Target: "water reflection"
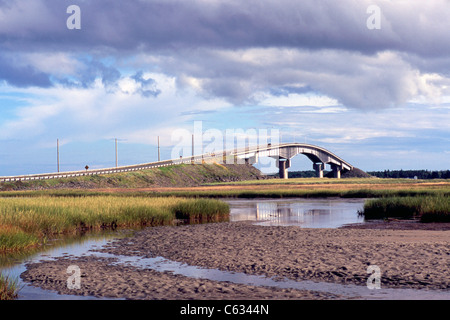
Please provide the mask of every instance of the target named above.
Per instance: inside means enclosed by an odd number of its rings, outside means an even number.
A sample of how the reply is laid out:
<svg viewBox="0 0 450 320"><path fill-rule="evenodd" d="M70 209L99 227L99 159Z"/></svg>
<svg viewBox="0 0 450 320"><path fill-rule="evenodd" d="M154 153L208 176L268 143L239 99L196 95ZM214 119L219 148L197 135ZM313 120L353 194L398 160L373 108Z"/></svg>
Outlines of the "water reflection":
<svg viewBox="0 0 450 320"><path fill-rule="evenodd" d="M280 199L226 200L230 205L230 221L255 221L257 225L278 226L298 226L306 228L336 228L346 224L363 222L364 218L358 215L358 210L362 210L365 199L309 199L297 198L295 199Z"/></svg>

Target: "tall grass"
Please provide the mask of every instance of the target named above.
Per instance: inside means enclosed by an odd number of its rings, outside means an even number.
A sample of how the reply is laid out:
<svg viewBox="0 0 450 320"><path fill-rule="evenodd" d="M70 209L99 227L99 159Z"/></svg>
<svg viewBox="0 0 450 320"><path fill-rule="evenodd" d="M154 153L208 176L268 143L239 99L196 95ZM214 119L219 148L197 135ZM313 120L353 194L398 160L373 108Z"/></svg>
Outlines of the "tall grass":
<svg viewBox="0 0 450 320"><path fill-rule="evenodd" d="M17 298L18 296L18 289L17 280L15 280L1 274L0 275L0 300L13 300Z"/></svg>
<svg viewBox="0 0 450 320"><path fill-rule="evenodd" d="M390 197L370 200L366 201L362 214L368 219L398 218L405 219L420 219L421 222L450 222L450 197L442 194L436 194L438 195L426 196L404 197Z"/></svg>
<svg viewBox="0 0 450 320"><path fill-rule="evenodd" d="M18 252L28 248L38 246L42 241L35 235L27 233L18 227L9 225L0 225L0 253L14 252Z"/></svg>
<svg viewBox="0 0 450 320"><path fill-rule="evenodd" d="M139 191L123 189L117 192L112 189L108 192L93 190L82 190L66 189L50 190L6 191L0 192L0 197L38 197L42 196L69 197L100 196L105 195L131 197L200 197L209 198L218 197L246 198L269 197L273 198L294 197L332 197L355 198L375 198L393 196L412 196L441 194L450 195L450 183L437 183L430 185L410 179L320 179L316 178L306 179L302 178L285 180L279 179L253 181L244 181L233 183L220 183L208 189L200 188L192 188L188 190L174 189L167 191Z"/></svg>
<svg viewBox="0 0 450 320"><path fill-rule="evenodd" d="M231 189L194 190L188 191L180 190L157 193L160 196L187 197L223 198L290 198L294 197L305 198L320 198L329 197L352 198L377 198L393 196L403 197L412 196L410 197L440 194L450 194L449 190L437 189L408 189L370 189L366 188L356 189L313 189L301 189L277 187L279 188L257 189ZM147 196L153 196L156 194L151 194L147 193Z"/></svg>
<svg viewBox="0 0 450 320"><path fill-rule="evenodd" d="M83 230L137 226L149 226L171 224L179 217L186 219L192 217L221 215L226 217L229 213L228 205L218 200L208 199L193 199L169 197L154 197L150 198L144 197L102 196L80 197L54 197L43 196L39 197L0 198L0 237L1 241L0 253L15 250L19 250L37 244L42 240L52 235L77 232Z"/></svg>
<svg viewBox="0 0 450 320"><path fill-rule="evenodd" d="M212 201L209 199L199 199L194 202L192 201L186 201L180 202L172 207L173 210L177 219L180 219L194 221L220 221L228 218L229 214L229 206L227 203L219 201Z"/></svg>

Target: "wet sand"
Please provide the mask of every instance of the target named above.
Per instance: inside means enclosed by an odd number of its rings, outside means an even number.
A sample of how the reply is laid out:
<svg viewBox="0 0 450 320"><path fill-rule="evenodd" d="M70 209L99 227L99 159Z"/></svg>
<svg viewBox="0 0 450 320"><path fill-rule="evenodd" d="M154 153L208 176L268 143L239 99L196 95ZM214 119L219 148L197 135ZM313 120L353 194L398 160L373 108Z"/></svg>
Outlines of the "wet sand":
<svg viewBox="0 0 450 320"><path fill-rule="evenodd" d="M114 265L115 259L107 258L89 257L75 258L59 258L54 261L47 261L30 265L20 277L25 281L47 290L55 290L62 294L92 296L103 298L114 298L140 300L260 300L268 299L273 300L292 300L306 299L311 300L334 299L339 297L331 294L290 289L277 289L266 287L252 286L227 282L192 278L167 272L160 272L149 269L142 269L130 266ZM65 272L70 265L77 265L81 271L81 289L69 289L66 282L69 275Z"/></svg>
<svg viewBox="0 0 450 320"><path fill-rule="evenodd" d="M369 275L366 268L370 265L377 265L381 272L381 285L386 288L450 289L450 230L399 230L375 228L369 229L348 228L334 229L304 229L296 227L257 226L247 222L225 222L172 227L168 226L148 228L138 232L133 237L116 240L99 250L111 254L149 258L158 256L195 266L272 277L286 278L298 281L311 280L347 284L366 285ZM56 290L61 293L132 299L168 299L172 300L193 299L225 300L244 299L248 300L255 299L346 299L332 294L300 290L250 286L219 281L195 279L171 273L112 264L113 260L95 257L63 257L56 260L30 264L21 276L24 281L43 288ZM82 271L81 289L68 289L66 282L68 275L65 271L69 265L78 265Z"/></svg>

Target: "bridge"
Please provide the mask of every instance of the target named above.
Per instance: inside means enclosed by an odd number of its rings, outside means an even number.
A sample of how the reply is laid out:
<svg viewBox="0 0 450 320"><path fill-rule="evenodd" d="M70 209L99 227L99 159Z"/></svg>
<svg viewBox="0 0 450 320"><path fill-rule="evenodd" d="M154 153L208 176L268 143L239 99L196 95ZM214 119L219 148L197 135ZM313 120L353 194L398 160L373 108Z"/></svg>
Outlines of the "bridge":
<svg viewBox="0 0 450 320"><path fill-rule="evenodd" d="M323 172L326 164L330 165L334 178L341 178L341 171L349 171L353 169L353 166L331 152L321 147L309 144L293 143L285 143L273 146L269 144L266 146L260 146L237 150L235 154L238 159L245 159L246 163L252 164L257 163L259 157L271 157L276 159L280 178L287 179L288 175L287 169L291 166L291 159L298 154L302 154L308 157L313 163L313 168L316 172L318 178L323 178Z"/></svg>
<svg viewBox="0 0 450 320"><path fill-rule="evenodd" d="M288 169L291 165L291 159L298 154L302 154L308 157L312 162L318 178L323 178L323 173L326 164L330 165L334 178L341 178L341 171L352 170L353 166L329 151L321 147L309 144L293 143L283 143L275 145L270 144L240 148L212 153L182 157L175 159L134 165L115 167L111 168L50 173L26 175L0 177L0 182L28 181L96 175L135 171L181 164L221 163L232 164L253 164L257 163L260 157L270 157L276 160L280 178L284 179L288 178Z"/></svg>

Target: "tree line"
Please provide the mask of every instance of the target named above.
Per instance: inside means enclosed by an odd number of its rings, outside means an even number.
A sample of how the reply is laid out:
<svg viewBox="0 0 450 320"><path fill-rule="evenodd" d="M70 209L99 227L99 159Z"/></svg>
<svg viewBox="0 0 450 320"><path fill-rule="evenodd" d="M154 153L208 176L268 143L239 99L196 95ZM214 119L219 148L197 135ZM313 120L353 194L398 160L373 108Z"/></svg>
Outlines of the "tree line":
<svg viewBox="0 0 450 320"><path fill-rule="evenodd" d="M386 170L382 171L371 171L366 173L381 178L407 178L428 179L450 179L450 170L431 171L427 170Z"/></svg>
<svg viewBox="0 0 450 320"><path fill-rule="evenodd" d="M370 171L366 172L369 176L373 176L381 178L391 178L428 179L450 179L450 170L431 171L429 170L386 170L382 171ZM304 171L295 171L289 172L289 178L307 178L316 177L316 172L313 170L308 170ZM324 171L324 176L332 175L332 172ZM349 176L350 177L356 176L344 172L343 177ZM360 173L355 177L364 177L364 175Z"/></svg>

